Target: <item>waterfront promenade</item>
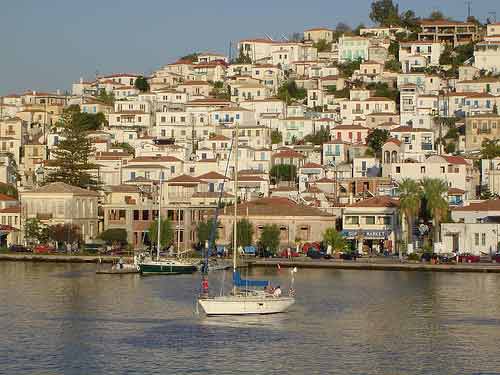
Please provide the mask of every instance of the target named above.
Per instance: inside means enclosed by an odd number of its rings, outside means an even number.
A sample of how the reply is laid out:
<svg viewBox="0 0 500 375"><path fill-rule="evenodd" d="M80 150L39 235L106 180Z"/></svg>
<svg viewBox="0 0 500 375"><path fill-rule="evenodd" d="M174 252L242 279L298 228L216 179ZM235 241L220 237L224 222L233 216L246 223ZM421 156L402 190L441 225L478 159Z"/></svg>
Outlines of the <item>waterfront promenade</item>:
<svg viewBox="0 0 500 375"><path fill-rule="evenodd" d="M241 261L245 266L254 267L291 267L315 269L331 269L397 271L451 272L494 273L500 273L500 264L486 263L487 262L468 264L464 263L454 264L433 264L418 262L400 262L394 258L359 258L355 261L336 260L315 260L300 257L291 259L279 258L246 258ZM116 263L120 257L116 256L106 256L88 255L22 254L4 253L0 255L0 261L52 262L55 263ZM125 262L132 263L132 257L122 257Z"/></svg>
<svg viewBox="0 0 500 375"><path fill-rule="evenodd" d="M313 260L308 258L286 259L268 258L270 259L256 259L249 262L249 266L254 267L285 267L291 267L317 269L337 269L360 270L399 271L414 271L437 272L464 272L487 273L500 273L500 265L489 263L478 263L468 264L464 263L454 264L433 264L418 262L400 262L394 259L374 258L361 258L356 261L332 260Z"/></svg>

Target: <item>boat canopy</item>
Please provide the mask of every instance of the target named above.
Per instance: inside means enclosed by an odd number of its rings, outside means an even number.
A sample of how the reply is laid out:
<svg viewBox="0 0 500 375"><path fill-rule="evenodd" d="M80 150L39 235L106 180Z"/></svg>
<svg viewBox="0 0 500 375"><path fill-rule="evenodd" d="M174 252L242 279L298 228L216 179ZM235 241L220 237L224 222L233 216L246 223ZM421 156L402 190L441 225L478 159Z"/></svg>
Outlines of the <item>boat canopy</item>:
<svg viewBox="0 0 500 375"><path fill-rule="evenodd" d="M269 285L269 281L267 280L247 280L241 279L241 275L238 271L234 271L236 272L233 272L233 282L235 286L240 287L265 287Z"/></svg>

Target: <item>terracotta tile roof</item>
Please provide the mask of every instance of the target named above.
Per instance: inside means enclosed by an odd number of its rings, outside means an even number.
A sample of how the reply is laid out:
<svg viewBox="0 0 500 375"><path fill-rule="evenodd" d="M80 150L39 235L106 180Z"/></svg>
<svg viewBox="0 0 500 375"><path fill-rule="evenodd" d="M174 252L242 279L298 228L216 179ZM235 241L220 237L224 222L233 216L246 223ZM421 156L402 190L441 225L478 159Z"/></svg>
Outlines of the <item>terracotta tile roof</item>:
<svg viewBox="0 0 500 375"><path fill-rule="evenodd" d="M178 176L165 181L169 184L181 183L182 184L193 184L206 183L206 182L198 178L191 176L183 174L183 175Z"/></svg>
<svg viewBox="0 0 500 375"><path fill-rule="evenodd" d="M465 190L464 190L457 188L449 188L448 191L448 195L461 195L465 194Z"/></svg>
<svg viewBox="0 0 500 375"><path fill-rule="evenodd" d="M238 215L247 215L247 211L249 216L276 216L280 217L289 216L297 216L301 217L305 216L316 217L330 217L333 221L334 216L328 214L316 208L298 204L287 198L279 197L269 197L243 203L238 205ZM227 207L228 213L233 214L232 207Z"/></svg>
<svg viewBox="0 0 500 375"><path fill-rule="evenodd" d="M113 192L126 193L139 193L140 191L140 189L135 185L129 185L123 184L121 185L111 185L107 187Z"/></svg>
<svg viewBox="0 0 500 375"><path fill-rule="evenodd" d="M254 182L266 181L265 179L259 176L245 175L238 175L238 181L245 182L256 181Z"/></svg>
<svg viewBox="0 0 500 375"><path fill-rule="evenodd" d="M475 211L479 212L484 211L500 211L500 199L491 199L493 200L488 200L481 202L475 203L471 203L467 206L453 208L452 211Z"/></svg>
<svg viewBox="0 0 500 375"><path fill-rule="evenodd" d="M21 207L19 206L11 206L9 207L5 207L7 208L0 209L0 213L20 213L21 211Z"/></svg>
<svg viewBox="0 0 500 375"><path fill-rule="evenodd" d="M335 182L335 180L325 177L324 177L320 179L315 181L316 184L321 183L328 183L330 184Z"/></svg>
<svg viewBox="0 0 500 375"><path fill-rule="evenodd" d="M227 141L231 140L227 137L223 135L217 135L211 138L209 138L209 141Z"/></svg>
<svg viewBox="0 0 500 375"><path fill-rule="evenodd" d="M304 159L305 157L302 153L295 151L291 149L284 149L286 150L279 151L271 156L275 157L273 158L299 158Z"/></svg>
<svg viewBox="0 0 500 375"><path fill-rule="evenodd" d="M129 160L129 163L135 163L154 162L182 162L181 160L175 157L171 156L140 156Z"/></svg>
<svg viewBox="0 0 500 375"><path fill-rule="evenodd" d="M0 201L17 201L17 199L13 197L9 196L5 194L0 193Z"/></svg>
<svg viewBox="0 0 500 375"><path fill-rule="evenodd" d="M469 163L463 157L459 156L448 156L442 155L440 156L448 162L448 163L453 164L469 165Z"/></svg>
<svg viewBox="0 0 500 375"><path fill-rule="evenodd" d="M229 179L229 178L217 172L213 171L206 173L197 177L199 179L217 179L217 180L221 179L225 180Z"/></svg>
<svg viewBox="0 0 500 375"><path fill-rule="evenodd" d="M394 208L398 208L399 206L399 201L389 197L385 196L377 196L372 198L371 198L360 201L355 203L348 206L346 207L369 207Z"/></svg>
<svg viewBox="0 0 500 375"><path fill-rule="evenodd" d="M31 191L27 191L26 194L34 194L32 193L41 194L72 194L79 195L96 196L100 195L97 192L66 184L62 182L54 182Z"/></svg>
<svg viewBox="0 0 500 375"><path fill-rule="evenodd" d="M386 143L393 143L399 146L401 145L401 141L395 138L391 138L387 140Z"/></svg>
<svg viewBox="0 0 500 375"><path fill-rule="evenodd" d="M192 196L192 198L217 198L220 196L220 192L195 192ZM231 198L235 196L226 192L223 192L222 195L223 198Z"/></svg>
<svg viewBox="0 0 500 375"><path fill-rule="evenodd" d="M309 162L310 163L306 163L300 168L323 168L323 166L317 163Z"/></svg>
<svg viewBox="0 0 500 375"><path fill-rule="evenodd" d="M414 128L410 126L400 126L390 130L390 132L432 132L432 130L423 128Z"/></svg>

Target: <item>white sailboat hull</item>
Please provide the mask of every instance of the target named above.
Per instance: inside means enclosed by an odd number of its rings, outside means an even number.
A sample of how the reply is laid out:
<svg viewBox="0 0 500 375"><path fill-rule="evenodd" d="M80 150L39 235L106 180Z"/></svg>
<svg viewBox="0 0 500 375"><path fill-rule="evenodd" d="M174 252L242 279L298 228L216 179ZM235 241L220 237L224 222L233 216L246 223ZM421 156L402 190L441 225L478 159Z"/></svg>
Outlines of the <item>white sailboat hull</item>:
<svg viewBox="0 0 500 375"><path fill-rule="evenodd" d="M285 312L289 308L295 303L295 299L293 297L251 296L240 296L224 296L208 298L201 298L197 301L207 315L240 315L263 314L272 314Z"/></svg>

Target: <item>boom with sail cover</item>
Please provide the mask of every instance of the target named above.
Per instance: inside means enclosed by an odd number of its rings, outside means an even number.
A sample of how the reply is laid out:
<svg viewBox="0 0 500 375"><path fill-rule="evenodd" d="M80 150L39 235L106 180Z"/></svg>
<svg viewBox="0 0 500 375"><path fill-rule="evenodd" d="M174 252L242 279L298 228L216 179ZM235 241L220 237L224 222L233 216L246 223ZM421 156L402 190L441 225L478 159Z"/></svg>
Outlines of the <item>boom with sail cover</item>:
<svg viewBox="0 0 500 375"><path fill-rule="evenodd" d="M241 279L241 275L238 271L234 271L236 272L233 272L233 286L243 288L248 287L252 287L256 288L259 287L263 288L268 286L270 281L266 280L249 280Z"/></svg>

